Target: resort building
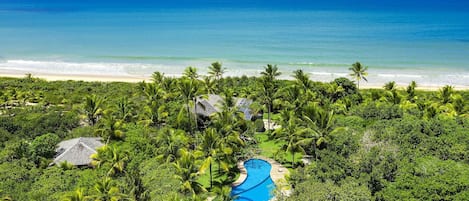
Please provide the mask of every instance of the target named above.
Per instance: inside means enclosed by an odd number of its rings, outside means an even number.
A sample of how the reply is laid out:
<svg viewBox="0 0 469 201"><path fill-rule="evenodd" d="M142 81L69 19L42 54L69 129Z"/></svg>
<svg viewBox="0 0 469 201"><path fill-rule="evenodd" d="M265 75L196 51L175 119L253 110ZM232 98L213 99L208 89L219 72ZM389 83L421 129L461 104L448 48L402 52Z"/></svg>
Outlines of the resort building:
<svg viewBox="0 0 469 201"><path fill-rule="evenodd" d="M56 156L51 164L51 165L55 164L57 165L65 161L72 164L76 166L89 166L92 161L90 157L92 154L97 153L97 148L105 145L101 142L101 138L91 137L79 137L81 138L76 138L60 142L56 151Z"/></svg>
<svg viewBox="0 0 469 201"><path fill-rule="evenodd" d="M209 94L204 97L197 97L196 102L195 111L197 115L208 118L211 115L222 110L222 105L224 101L222 97L218 95L213 94ZM249 108L253 101L245 98L234 98L235 105L234 105L239 111L243 113L246 120L251 120L253 116L251 112L250 108Z"/></svg>

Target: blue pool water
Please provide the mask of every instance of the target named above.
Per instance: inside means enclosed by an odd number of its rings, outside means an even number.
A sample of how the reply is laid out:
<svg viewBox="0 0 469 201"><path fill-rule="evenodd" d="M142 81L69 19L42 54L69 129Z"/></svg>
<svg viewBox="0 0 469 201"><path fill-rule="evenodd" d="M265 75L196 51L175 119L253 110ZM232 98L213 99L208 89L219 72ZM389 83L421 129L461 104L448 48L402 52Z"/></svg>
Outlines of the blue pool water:
<svg viewBox="0 0 469 201"><path fill-rule="evenodd" d="M271 165L267 162L263 160L257 159L250 159L244 163L248 175L245 181L240 185L233 188L231 194L235 199L237 201L266 201L270 200L273 196L272 192L275 188L275 185L272 180L270 176Z"/></svg>

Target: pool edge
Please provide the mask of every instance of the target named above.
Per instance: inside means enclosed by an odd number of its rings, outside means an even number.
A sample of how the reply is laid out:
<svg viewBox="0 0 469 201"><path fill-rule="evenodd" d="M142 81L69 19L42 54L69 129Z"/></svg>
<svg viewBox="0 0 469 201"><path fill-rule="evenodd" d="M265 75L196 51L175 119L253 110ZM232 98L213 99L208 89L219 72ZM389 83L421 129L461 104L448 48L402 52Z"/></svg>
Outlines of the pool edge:
<svg viewBox="0 0 469 201"><path fill-rule="evenodd" d="M246 179L247 177L247 171L244 166L244 162L248 160L244 160L242 161L238 161L237 166L238 170L239 168L240 174L237 180L233 182L231 186L234 187L241 185Z"/></svg>
<svg viewBox="0 0 469 201"><path fill-rule="evenodd" d="M244 162L248 160L255 159L263 160L270 164L271 165L270 176L273 182L276 186L282 193L283 194L287 196L291 193L291 188L286 179L286 176L290 174L289 170L282 165L278 162L272 159L262 156L256 156L249 159L240 161L237 163L237 167L240 171L240 175L236 181L232 183L232 187L235 187L240 185L246 180L247 176L247 171L244 166Z"/></svg>

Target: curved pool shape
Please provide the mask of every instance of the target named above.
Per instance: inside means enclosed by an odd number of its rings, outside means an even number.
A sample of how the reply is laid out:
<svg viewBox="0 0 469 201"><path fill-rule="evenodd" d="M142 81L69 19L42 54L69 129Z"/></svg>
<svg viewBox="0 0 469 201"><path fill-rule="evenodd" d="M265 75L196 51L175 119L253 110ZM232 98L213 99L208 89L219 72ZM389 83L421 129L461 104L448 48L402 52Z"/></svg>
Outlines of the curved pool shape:
<svg viewBox="0 0 469 201"><path fill-rule="evenodd" d="M258 159L251 159L244 162L244 166L247 172L247 177L245 181L239 185L232 188L231 196L233 196L236 201L266 201L270 200L273 196L272 192L276 188L270 176L271 166L268 162Z"/></svg>

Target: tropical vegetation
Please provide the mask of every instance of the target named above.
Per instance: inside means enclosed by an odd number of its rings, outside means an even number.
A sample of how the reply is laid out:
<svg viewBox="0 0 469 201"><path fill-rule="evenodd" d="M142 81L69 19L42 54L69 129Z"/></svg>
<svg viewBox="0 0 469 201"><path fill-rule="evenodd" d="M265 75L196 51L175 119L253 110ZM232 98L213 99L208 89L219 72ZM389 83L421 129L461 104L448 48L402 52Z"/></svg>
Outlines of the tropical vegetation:
<svg viewBox="0 0 469 201"><path fill-rule="evenodd" d="M339 78L327 83L313 81L302 69L291 72L283 72L275 65L267 65L260 75L235 77L223 76L226 70L219 61L210 65L208 75L199 75L196 67L188 67L181 78L170 77L158 72L153 73L151 81L136 83L110 82L56 81L49 82L29 75L22 79L0 78L0 199L8 200L204 200L209 197L215 200L230 200L231 183L238 177L237 162L258 155L274 158L288 168L291 174L288 180L293 193L287 198L278 193L278 200L466 200L469 196L469 91L457 90L451 86L445 86L437 91L423 91L413 82L404 87L392 82L386 83L383 89L358 89L359 80L366 80L366 68L357 62L351 68L353 82L346 78ZM92 155L90 167L76 167L66 162L51 166L57 143L63 140L86 136L101 137L106 145ZM206 119L194 113L197 99L212 93L220 94L224 100L220 105L221 109ZM251 111L256 114L251 120L245 120L244 115L235 105L235 97L243 97L253 100ZM280 80L279 75L291 76L292 80ZM268 124L264 128L264 118Z"/></svg>

